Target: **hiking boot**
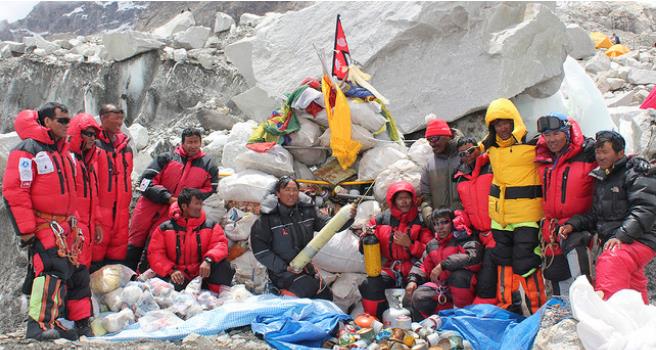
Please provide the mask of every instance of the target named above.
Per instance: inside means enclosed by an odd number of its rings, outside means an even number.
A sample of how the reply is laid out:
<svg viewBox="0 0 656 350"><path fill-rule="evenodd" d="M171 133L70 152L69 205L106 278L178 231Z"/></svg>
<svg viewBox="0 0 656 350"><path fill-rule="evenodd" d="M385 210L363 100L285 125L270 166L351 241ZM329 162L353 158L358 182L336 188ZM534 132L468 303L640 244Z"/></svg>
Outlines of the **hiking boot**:
<svg viewBox="0 0 656 350"><path fill-rule="evenodd" d="M34 339L40 341L45 341L57 339L61 337L59 333L56 329L42 329L39 324L35 320L29 319L27 324L26 335L26 339Z"/></svg>
<svg viewBox="0 0 656 350"><path fill-rule="evenodd" d="M78 340L79 337L77 332L76 329L68 329L66 328L57 321L56 321L54 325L54 327L57 331L62 339L63 338L73 341Z"/></svg>
<svg viewBox="0 0 656 350"><path fill-rule="evenodd" d="M82 336L91 337L93 336L93 331L92 331L89 318L88 318L83 319L78 321L75 321L75 330L77 330L77 332L78 336Z"/></svg>

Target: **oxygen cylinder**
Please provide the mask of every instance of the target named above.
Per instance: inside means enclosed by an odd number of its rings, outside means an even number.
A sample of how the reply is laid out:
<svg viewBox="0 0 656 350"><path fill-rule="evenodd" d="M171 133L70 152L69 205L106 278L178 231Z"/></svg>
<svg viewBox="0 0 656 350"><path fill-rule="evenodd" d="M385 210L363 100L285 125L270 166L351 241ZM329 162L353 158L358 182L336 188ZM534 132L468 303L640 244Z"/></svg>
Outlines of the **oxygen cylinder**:
<svg viewBox="0 0 656 350"><path fill-rule="evenodd" d="M380 276L382 266L381 257L380 247L380 243L378 239L375 234L367 234L363 239L363 245L364 259L365 271L368 277L376 277Z"/></svg>

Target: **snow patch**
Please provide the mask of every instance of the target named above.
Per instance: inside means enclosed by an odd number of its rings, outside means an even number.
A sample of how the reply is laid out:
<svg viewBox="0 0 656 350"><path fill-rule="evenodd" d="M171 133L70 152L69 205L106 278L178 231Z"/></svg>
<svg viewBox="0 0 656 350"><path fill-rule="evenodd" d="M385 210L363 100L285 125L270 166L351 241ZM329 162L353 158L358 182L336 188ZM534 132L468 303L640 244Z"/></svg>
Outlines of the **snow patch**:
<svg viewBox="0 0 656 350"><path fill-rule="evenodd" d="M63 16L68 17L69 17L77 13L85 12L84 11L83 6L78 6L80 7L77 7L70 12L63 15Z"/></svg>

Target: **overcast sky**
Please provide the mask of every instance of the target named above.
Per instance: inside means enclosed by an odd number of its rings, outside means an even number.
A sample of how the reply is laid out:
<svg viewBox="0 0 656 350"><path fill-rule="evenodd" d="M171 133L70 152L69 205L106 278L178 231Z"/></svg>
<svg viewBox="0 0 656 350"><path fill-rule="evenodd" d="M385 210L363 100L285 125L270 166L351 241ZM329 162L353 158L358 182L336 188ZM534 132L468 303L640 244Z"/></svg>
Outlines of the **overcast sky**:
<svg viewBox="0 0 656 350"><path fill-rule="evenodd" d="M7 20L11 22L24 18L39 1L0 1L0 8L3 8L0 11L0 20Z"/></svg>

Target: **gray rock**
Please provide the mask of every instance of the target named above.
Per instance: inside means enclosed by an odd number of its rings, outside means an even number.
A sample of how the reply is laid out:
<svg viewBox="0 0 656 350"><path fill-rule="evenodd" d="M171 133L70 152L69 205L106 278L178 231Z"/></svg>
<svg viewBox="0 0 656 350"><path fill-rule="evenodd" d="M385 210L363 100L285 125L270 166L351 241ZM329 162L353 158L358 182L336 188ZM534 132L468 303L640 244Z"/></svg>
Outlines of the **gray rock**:
<svg viewBox="0 0 656 350"><path fill-rule="evenodd" d="M14 57L13 56L12 52L9 46L3 46L1 50L0 48L0 58L4 58L3 59Z"/></svg>
<svg viewBox="0 0 656 350"><path fill-rule="evenodd" d="M182 47L188 49L194 49L203 48L206 41L209 36L211 29L207 27L199 26L195 26L187 29L183 32L179 32L174 35L174 39L176 43Z"/></svg>
<svg viewBox="0 0 656 350"><path fill-rule="evenodd" d="M246 26L255 27L262 22L263 18L262 16L254 15L256 14L247 13L243 13L240 17L239 21L239 25L242 26Z"/></svg>
<svg viewBox="0 0 656 350"><path fill-rule="evenodd" d="M231 129L239 120L230 114L229 108L225 107L219 107L214 109L202 108L197 111L196 117L202 127L206 130L224 130Z"/></svg>
<svg viewBox="0 0 656 350"><path fill-rule="evenodd" d="M108 59L118 61L124 60L139 54L145 52L161 48L164 44L145 33L130 31L125 32L107 33L103 35L102 40L103 44L107 50Z"/></svg>
<svg viewBox="0 0 656 350"><path fill-rule="evenodd" d="M25 49L26 47L25 43L16 42L10 41L6 41L4 42L5 46L10 48L11 52L19 53L21 54L25 53Z"/></svg>
<svg viewBox="0 0 656 350"><path fill-rule="evenodd" d="M276 107L275 101L262 89L256 86L240 94L233 97L232 100L243 113L250 119L258 121L265 121Z"/></svg>
<svg viewBox="0 0 656 350"><path fill-rule="evenodd" d="M604 52L600 51L585 64L585 71L592 73L597 73L609 70L611 62L609 58L605 54Z"/></svg>
<svg viewBox="0 0 656 350"><path fill-rule="evenodd" d="M73 48L73 46L70 42L70 40L69 40L57 39L59 40L55 40L51 43L53 43L61 47L61 48L69 50Z"/></svg>
<svg viewBox="0 0 656 350"><path fill-rule="evenodd" d="M213 31L215 33L220 33L229 30L231 26L235 25L235 22L233 18L229 15L225 13L221 12L217 12L215 18L214 26Z"/></svg>
<svg viewBox="0 0 656 350"><path fill-rule="evenodd" d="M179 48L181 49L175 49L173 52L173 57L174 61L179 62L186 62L188 58L187 52L188 51L183 48Z"/></svg>
<svg viewBox="0 0 656 350"><path fill-rule="evenodd" d="M615 91L621 89L626 83L623 79L615 78L609 78L608 77L607 82L609 85L609 90L611 91Z"/></svg>
<svg viewBox="0 0 656 350"><path fill-rule="evenodd" d="M63 58L66 62L73 63L79 63L84 61L84 57L82 55L71 53L66 53Z"/></svg>
<svg viewBox="0 0 656 350"><path fill-rule="evenodd" d="M44 50L48 55L61 47L53 43L46 40L36 33L33 37L25 38L24 41L25 45L30 46L35 46L40 49Z"/></svg>
<svg viewBox="0 0 656 350"><path fill-rule="evenodd" d="M225 53L227 60L236 66L246 81L251 87L255 86L255 80L252 61L253 45L255 38L251 37L248 37L229 45L225 47Z"/></svg>
<svg viewBox="0 0 656 350"><path fill-rule="evenodd" d="M635 85L653 84L656 83L656 71L647 70L641 69L631 69L628 74L627 79L628 82Z"/></svg>
<svg viewBox="0 0 656 350"><path fill-rule="evenodd" d="M138 123L134 123L128 128L133 141L137 150L141 150L145 148L149 143L149 139L148 130L144 127Z"/></svg>
<svg viewBox="0 0 656 350"><path fill-rule="evenodd" d="M171 37L174 33L182 32L196 24L193 14L188 11L186 11L179 14L175 17L165 24L153 30L153 34L157 36L162 38L166 38Z"/></svg>
<svg viewBox="0 0 656 350"><path fill-rule="evenodd" d="M581 59L589 57L594 55L595 51L594 44L591 39L588 32L579 26L575 24L570 24L566 26L567 30L567 36L568 40L567 49L569 55L576 59Z"/></svg>
<svg viewBox="0 0 656 350"><path fill-rule="evenodd" d="M629 106L633 104L634 97L635 93L634 91L627 91L629 92L622 93L606 101L608 107L612 107Z"/></svg>
<svg viewBox="0 0 656 350"><path fill-rule="evenodd" d="M204 45L205 48L216 48L220 47L220 41L217 36L211 35L210 35Z"/></svg>
<svg viewBox="0 0 656 350"><path fill-rule="evenodd" d="M60 49L55 50L52 54L56 56L63 56L70 52L69 51L69 50L64 49L60 48Z"/></svg>

